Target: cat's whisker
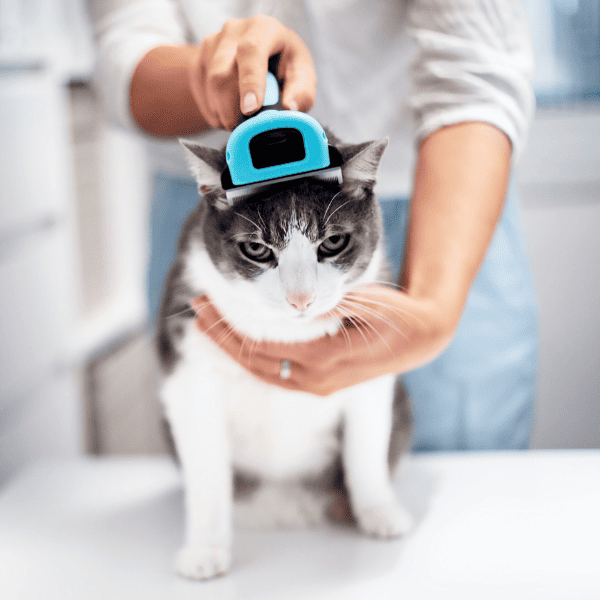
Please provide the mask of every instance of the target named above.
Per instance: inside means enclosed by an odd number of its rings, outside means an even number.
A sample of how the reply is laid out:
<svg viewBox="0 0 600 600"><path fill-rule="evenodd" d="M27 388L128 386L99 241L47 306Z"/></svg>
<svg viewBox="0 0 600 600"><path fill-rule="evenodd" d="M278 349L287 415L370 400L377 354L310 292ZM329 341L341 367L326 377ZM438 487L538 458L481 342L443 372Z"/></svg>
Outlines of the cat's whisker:
<svg viewBox="0 0 600 600"><path fill-rule="evenodd" d="M171 286L171 290L174 296L175 295L176 296L182 292L187 295L188 297L190 292L189 287L186 282L181 282Z"/></svg>
<svg viewBox="0 0 600 600"><path fill-rule="evenodd" d="M381 340L388 349L391 355L393 356L395 355L392 349L388 343L382 335L372 323L365 319L361 319L361 323L365 323L363 324L371 329Z"/></svg>
<svg viewBox="0 0 600 600"><path fill-rule="evenodd" d="M394 312L406 322L406 323L410 324L410 320L406 317L411 317L421 325L425 326L424 322L413 314L406 311L403 311L389 304L366 298L362 294L364 292L369 291L367 287L361 290L361 295L360 296L361 302L367 302L371 304L378 305L382 306ZM360 297L352 292L350 292L344 297L351 299L354 297ZM378 290L377 291L373 290L372 293L381 293L385 294L387 292ZM389 291L390 295L394 292Z"/></svg>
<svg viewBox="0 0 600 600"><path fill-rule="evenodd" d="M385 287L389 287L395 290L399 291L403 291L407 288L396 283L384 280L371 280L370 279L369 284L378 284Z"/></svg>
<svg viewBox="0 0 600 600"><path fill-rule="evenodd" d="M216 341L217 345L221 346L237 332L238 333L240 332L231 323L227 322L227 325L225 331L221 337Z"/></svg>
<svg viewBox="0 0 600 600"><path fill-rule="evenodd" d="M380 302L362 297L361 298L360 302L352 300L357 303L356 304L361 306L366 309L367 307L364 306L363 302L377 306L380 306L390 310L406 323L410 325L410 320L406 317L412 317L423 325L422 321L421 321L409 313L400 310L384 302ZM353 299L350 296L349 299Z"/></svg>
<svg viewBox="0 0 600 600"><path fill-rule="evenodd" d="M361 298L360 302L350 297L346 297L344 300L347 306L358 307L362 311L364 311L371 315L376 316L382 320L384 320L391 325L396 326L395 322L374 308L365 305L363 302L367 300ZM387 304L383 303L377 303L373 301L366 301L372 304L378 304L387 308L391 308ZM403 317L403 313L396 313Z"/></svg>
<svg viewBox="0 0 600 600"><path fill-rule="evenodd" d="M257 208L257 213L262 224L264 228L264 231L267 231L268 229L266 224L263 218L259 208Z"/></svg>
<svg viewBox="0 0 600 600"><path fill-rule="evenodd" d="M350 300L345 302L346 306L350 307L355 306L360 307L361 310L365 312L369 315L382 321L388 325L388 326L396 331L406 339L408 339L405 333L398 328L394 322L377 311L356 302Z"/></svg>
<svg viewBox="0 0 600 600"><path fill-rule="evenodd" d="M345 327L341 327L341 329L347 343L347 347L349 348L350 352L353 352L352 347L351 339L348 332L347 332Z"/></svg>
<svg viewBox="0 0 600 600"><path fill-rule="evenodd" d="M234 327L230 327L228 331L218 340L216 342L219 347L223 347L224 344L234 335L236 331Z"/></svg>
<svg viewBox="0 0 600 600"><path fill-rule="evenodd" d="M244 345L249 337L248 335L244 335L240 348L238 356L238 360L241 360L242 355L244 347Z"/></svg>
<svg viewBox="0 0 600 600"><path fill-rule="evenodd" d="M370 288L368 284L357 289L348 293L355 293L353 292L362 293L382 294L395 295L399 291L403 291L407 288L403 288L399 285L397 290L392 288L386 289L390 286L384 286L380 285L377 289Z"/></svg>
<svg viewBox="0 0 600 600"><path fill-rule="evenodd" d="M249 364L251 364L252 360L252 355L257 344L258 344L258 340L254 339L256 338L251 338L252 341L250 347L248 355Z"/></svg>
<svg viewBox="0 0 600 600"><path fill-rule="evenodd" d="M354 303L354 306L359 306L361 310L366 312L369 315L384 322L389 327L400 334L404 339L408 339L408 336L400 329L396 325L396 323L379 312L373 309L368 308L362 304ZM353 305L351 301L350 306Z"/></svg>
<svg viewBox="0 0 600 600"><path fill-rule="evenodd" d="M225 322L227 326L231 326L229 322L227 321L226 320L225 317L221 317L221 318L211 325L205 332L206 333L224 321L225 321Z"/></svg>
<svg viewBox="0 0 600 600"><path fill-rule="evenodd" d="M345 338L345 341L347 341L347 346L352 353L352 346L351 339L343 323L344 319L352 320L349 314L347 315L345 311L343 309L339 309L343 316L343 319L340 319L340 328Z"/></svg>
<svg viewBox="0 0 600 600"><path fill-rule="evenodd" d="M325 221L323 226L327 225L328 222L333 215L339 210L352 201L352 199L349 199L334 210L329 216L326 221Z"/></svg>
<svg viewBox="0 0 600 600"><path fill-rule="evenodd" d="M253 350L257 344L258 340L246 334L245 334L241 344L240 349L238 356L238 360L241 360L244 345L249 338L251 341L250 348L248 354L248 358L249 364L251 364L252 358L252 354ZM244 315L243 320L251 319L265 311L259 310L254 311Z"/></svg>
<svg viewBox="0 0 600 600"><path fill-rule="evenodd" d="M328 210L329 212L329 208L330 208L332 203L335 199L341 192L341 190L340 190L332 197L329 203L323 216L324 219L327 215Z"/></svg>
<svg viewBox="0 0 600 600"><path fill-rule="evenodd" d="M195 310L191 306L187 306L187 307L175 313L173 313L167 316L166 320L174 319L172 318L178 317L186 313L191 311L195 312Z"/></svg>
<svg viewBox="0 0 600 600"><path fill-rule="evenodd" d="M198 315L202 314L210 305L209 303L205 304L204 305L197 308L195 308L189 303L187 308L180 312L182 313L176 313L170 316L176 316L183 313L187 310L192 310Z"/></svg>
<svg viewBox="0 0 600 600"><path fill-rule="evenodd" d="M359 304L363 302L384 307L389 310L400 316L404 316L408 314L389 303L366 298L361 295L356 295L352 293L346 294L346 298L351 299Z"/></svg>
<svg viewBox="0 0 600 600"><path fill-rule="evenodd" d="M237 327L236 324L229 321L226 321L227 326L222 336L216 341L217 345L221 346L236 333L241 334L243 333ZM251 358L252 347L258 342L246 334L243 334L243 337L238 356L238 360L240 362L244 345L247 339L252 339L252 343L249 355L249 361ZM237 322L242 322L243 320L250 319L261 313L261 310L256 310L254 311L248 312L237 319ZM224 317L217 322L213 326L226 319Z"/></svg>
<svg viewBox="0 0 600 600"><path fill-rule="evenodd" d="M235 234L226 239L229 241L236 238L247 238L249 234L246 232L242 232Z"/></svg>
<svg viewBox="0 0 600 600"><path fill-rule="evenodd" d="M236 215L246 220L252 224L256 227L258 233L262 232L261 231L261 228L253 221L247 217L237 212L235 212Z"/></svg>
<svg viewBox="0 0 600 600"><path fill-rule="evenodd" d="M367 340L363 330L361 329L363 325L367 325L366 321L362 320L359 321L349 313L348 313L345 318L352 326L353 328L358 330L367 344L372 356L373 354L370 344L368 340Z"/></svg>
<svg viewBox="0 0 600 600"><path fill-rule="evenodd" d="M363 338L369 349L371 356L374 356L373 351L370 344L360 326L356 326L355 328L360 334ZM354 322L354 318L351 316L346 317L352 322Z"/></svg>

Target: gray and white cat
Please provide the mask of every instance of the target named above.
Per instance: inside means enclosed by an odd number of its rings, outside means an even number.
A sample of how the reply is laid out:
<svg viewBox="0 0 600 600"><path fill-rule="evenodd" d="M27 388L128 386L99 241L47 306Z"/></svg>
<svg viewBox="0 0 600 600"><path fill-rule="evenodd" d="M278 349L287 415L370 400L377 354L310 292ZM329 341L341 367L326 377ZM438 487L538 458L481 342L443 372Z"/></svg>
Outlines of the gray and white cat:
<svg viewBox="0 0 600 600"><path fill-rule="evenodd" d="M256 340L303 341L334 333L341 325L340 319L315 319L345 302L347 292L385 277L382 217L373 189L380 158L388 139L357 145L342 144L329 135L342 154L344 186L315 179L297 181L293 186L273 188L229 206L219 178L226 165L225 153L184 141L203 198L182 229L176 261L171 268L160 313L157 342L162 372L160 393L182 468L185 488L186 522L185 544L176 557L176 571L186 577L204 579L224 573L230 568L233 520L253 526L304 526L323 522L347 508L348 518L367 534L383 538L396 537L408 531L412 518L396 499L391 482L400 457L410 444L410 410L404 388L388 375L324 397L268 385L249 374L195 327L191 299L206 293L230 325L247 337L248 347Z"/></svg>

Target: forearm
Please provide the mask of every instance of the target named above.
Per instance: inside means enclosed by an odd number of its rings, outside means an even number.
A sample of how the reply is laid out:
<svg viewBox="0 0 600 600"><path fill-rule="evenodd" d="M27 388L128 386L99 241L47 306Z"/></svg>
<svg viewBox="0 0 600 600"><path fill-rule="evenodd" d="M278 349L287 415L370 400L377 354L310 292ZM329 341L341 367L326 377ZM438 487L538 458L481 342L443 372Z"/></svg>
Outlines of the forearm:
<svg viewBox="0 0 600 600"><path fill-rule="evenodd" d="M190 45L185 46L160 46L147 53L138 64L132 78L130 89L130 107L133 118L148 133L161 136L179 136L202 132L210 127L200 112L190 90L190 73L197 55L197 47Z"/></svg>
<svg viewBox="0 0 600 600"><path fill-rule="evenodd" d="M278 76L285 81L282 93L282 106L287 109L308 111L314 102L316 79L310 53L298 35L271 17L257 15L247 19L233 19L226 22L220 32L206 36L199 45L159 46L149 51L137 65L130 84L130 108L133 117L142 128L155 135L176 136L200 132L210 127L233 130L239 122L240 114L251 115L262 105L265 91L265 79L270 55L280 54Z"/></svg>
<svg viewBox="0 0 600 600"><path fill-rule="evenodd" d="M406 288L400 293L381 286L368 286L357 289L346 297L357 325L307 343L285 345L266 342L245 349L243 335L230 335L227 324L205 298L197 309L197 325L227 352L257 376L272 384L325 396L344 388L390 373L403 373L425 365L439 355L450 342L462 311L468 291L486 251L502 207L510 165L511 148L507 138L495 127L480 123L466 123L437 130L423 142L420 149L403 281ZM287 379L280 378L280 364L282 357L292 362L292 376Z"/></svg>
<svg viewBox="0 0 600 600"><path fill-rule="evenodd" d="M507 137L498 129L485 123L467 122L443 128L432 133L421 143L417 164L405 263L401 283L410 298L431 302L442 319L444 327L454 328L458 322L471 284L484 257L503 205L510 168L511 147Z"/></svg>

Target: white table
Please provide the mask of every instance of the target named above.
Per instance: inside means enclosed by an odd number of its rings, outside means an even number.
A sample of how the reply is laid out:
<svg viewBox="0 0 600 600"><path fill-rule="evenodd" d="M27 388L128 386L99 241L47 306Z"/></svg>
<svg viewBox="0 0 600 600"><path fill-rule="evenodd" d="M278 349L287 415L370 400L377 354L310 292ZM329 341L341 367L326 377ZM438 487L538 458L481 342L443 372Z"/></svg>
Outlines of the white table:
<svg viewBox="0 0 600 600"><path fill-rule="evenodd" d="M0 492L0 597L4 600L110 600L247 599L272 600L471 599L600 599L600 450L586 451L536 451L512 453L442 454L412 456L405 461L396 489L416 518L416 529L404 539L390 542L368 539L343 528L268 533L236 532L234 569L228 576L209 582L191 582L174 577L171 570L172 557L182 538L182 494L178 471L167 458L80 459L37 463Z"/></svg>

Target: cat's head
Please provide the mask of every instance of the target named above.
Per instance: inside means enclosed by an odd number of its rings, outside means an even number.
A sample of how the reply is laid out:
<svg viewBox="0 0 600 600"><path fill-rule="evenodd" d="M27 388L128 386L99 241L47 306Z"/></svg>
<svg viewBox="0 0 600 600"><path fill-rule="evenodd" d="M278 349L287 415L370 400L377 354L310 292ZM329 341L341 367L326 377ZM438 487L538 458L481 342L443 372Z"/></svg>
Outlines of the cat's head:
<svg viewBox="0 0 600 600"><path fill-rule="evenodd" d="M229 206L219 178L226 165L225 152L203 147L186 141L181 143L187 148L189 161L205 205L202 222L197 225L197 231L189 231L191 249L195 241L207 252L216 271L210 276L214 280L217 271L229 295L234 294L256 310L265 309L273 316L306 322L333 309L349 291L362 283L376 280L380 272L383 259L382 239L383 231L380 208L373 192L378 165L389 140L385 139L356 145L341 144L337 146L342 156L343 185L312 178L276 185L256 195L242 199ZM198 267L194 276L199 280L209 276ZM218 290L206 289L207 282L196 281L210 294L220 294ZM190 257L191 271L195 261Z"/></svg>

